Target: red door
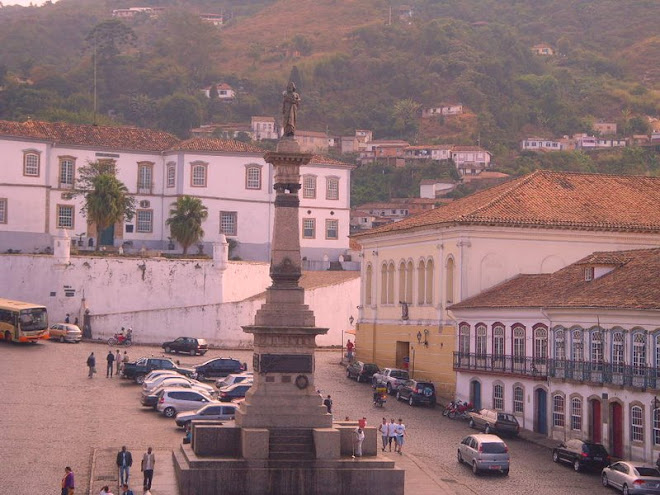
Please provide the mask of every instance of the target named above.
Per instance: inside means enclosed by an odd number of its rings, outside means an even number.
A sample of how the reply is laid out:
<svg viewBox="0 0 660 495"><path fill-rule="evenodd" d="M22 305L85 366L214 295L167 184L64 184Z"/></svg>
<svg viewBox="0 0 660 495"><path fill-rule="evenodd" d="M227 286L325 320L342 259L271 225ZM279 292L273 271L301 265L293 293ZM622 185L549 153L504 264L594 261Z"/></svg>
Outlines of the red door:
<svg viewBox="0 0 660 495"><path fill-rule="evenodd" d="M622 406L618 403L611 403L611 418L612 428L611 449L611 453L614 457L623 458L623 413Z"/></svg>
<svg viewBox="0 0 660 495"><path fill-rule="evenodd" d="M592 399L591 403L592 411L591 436L592 441L595 443L602 443L602 426L601 409L601 405L600 401L596 399Z"/></svg>

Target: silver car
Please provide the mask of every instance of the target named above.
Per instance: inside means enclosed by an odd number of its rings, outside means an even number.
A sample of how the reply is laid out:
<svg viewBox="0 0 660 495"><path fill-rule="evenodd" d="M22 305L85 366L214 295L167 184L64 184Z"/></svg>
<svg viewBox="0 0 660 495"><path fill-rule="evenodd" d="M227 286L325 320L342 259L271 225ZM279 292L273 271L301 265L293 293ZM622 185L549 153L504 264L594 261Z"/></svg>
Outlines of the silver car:
<svg viewBox="0 0 660 495"><path fill-rule="evenodd" d="M246 372L239 374L231 374L227 376L216 381L216 387L221 388L229 386L238 383L246 381L253 381L253 372Z"/></svg>
<svg viewBox="0 0 660 495"><path fill-rule="evenodd" d="M173 418L180 412L196 410L207 404L212 403L220 404L208 395L191 389L171 388L164 388L160 395L157 405L157 410L169 418Z"/></svg>
<svg viewBox="0 0 660 495"><path fill-rule="evenodd" d="M177 426L184 427L193 420L230 420L234 419L238 405L234 404L223 404L221 405L212 403L205 406L196 411L184 412L177 414L175 422L176 421Z"/></svg>
<svg viewBox="0 0 660 495"><path fill-rule="evenodd" d="M660 494L660 472L657 468L645 466L639 463L620 461L603 468L601 478L603 486L612 486L622 491L625 495L630 494Z"/></svg>
<svg viewBox="0 0 660 495"><path fill-rule="evenodd" d="M509 475L510 463L510 458L507 445L500 437L490 434L476 434L465 437L458 446L457 458L459 463L466 463L471 466L473 473L477 474L481 471L496 471L505 475Z"/></svg>
<svg viewBox="0 0 660 495"><path fill-rule="evenodd" d="M184 384L190 384L190 385L203 390L210 395L215 395L216 393L215 389L211 386L198 381L190 379L181 375L173 376L164 375L148 382L145 381L142 386L143 392L151 393L160 386L166 387L167 386L178 386Z"/></svg>

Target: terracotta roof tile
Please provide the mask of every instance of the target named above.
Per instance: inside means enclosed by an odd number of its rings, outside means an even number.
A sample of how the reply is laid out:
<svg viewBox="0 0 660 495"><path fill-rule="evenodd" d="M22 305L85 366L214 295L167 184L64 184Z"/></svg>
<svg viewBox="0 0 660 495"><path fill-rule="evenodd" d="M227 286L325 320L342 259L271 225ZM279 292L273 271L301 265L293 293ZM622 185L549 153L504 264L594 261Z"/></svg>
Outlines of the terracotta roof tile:
<svg viewBox="0 0 660 495"><path fill-rule="evenodd" d="M258 153L263 154L265 150L251 144L229 139L207 138L192 138L178 143L171 148L172 151L192 151L215 152L239 152Z"/></svg>
<svg viewBox="0 0 660 495"><path fill-rule="evenodd" d="M624 176L553 172L540 170L526 176L506 182L457 200L444 206L411 217L397 223L384 226L356 236L376 236L409 230L431 229L449 225L491 225L527 228L545 228L602 231L660 232L660 177Z"/></svg>
<svg viewBox="0 0 660 495"><path fill-rule="evenodd" d="M340 161L330 157L324 155L320 155L314 154L309 164L312 165L318 165L322 164L329 165L335 165L349 167L355 167L355 165L350 163Z"/></svg>
<svg viewBox="0 0 660 495"><path fill-rule="evenodd" d="M451 310L475 308L582 308L660 309L660 248L650 249L602 253L595 253L563 269L551 274L522 275L491 288L475 296L450 307ZM590 281L586 281L584 275L584 265L593 261L595 265L600 260L616 260L612 271Z"/></svg>
<svg viewBox="0 0 660 495"><path fill-rule="evenodd" d="M491 153L486 150L478 146L453 146L451 151L464 152L471 152L469 151L478 152L484 152Z"/></svg>
<svg viewBox="0 0 660 495"><path fill-rule="evenodd" d="M0 121L0 134L17 137L26 137L53 141L59 144L78 146L91 146L99 148L110 148L128 150L155 151L161 151L170 147L179 139L166 132L148 129L124 126L102 126L73 124L57 122L34 121L30 120L23 123Z"/></svg>

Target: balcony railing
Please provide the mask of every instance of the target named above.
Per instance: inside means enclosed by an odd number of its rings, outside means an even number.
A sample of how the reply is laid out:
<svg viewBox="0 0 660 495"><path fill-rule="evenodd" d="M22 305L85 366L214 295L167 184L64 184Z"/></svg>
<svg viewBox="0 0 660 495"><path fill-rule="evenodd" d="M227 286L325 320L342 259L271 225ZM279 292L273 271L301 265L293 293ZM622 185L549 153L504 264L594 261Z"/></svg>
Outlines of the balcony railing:
<svg viewBox="0 0 660 495"><path fill-rule="evenodd" d="M499 355L453 352L453 369L457 371L480 371L488 373L503 373L527 376L540 379L546 378L567 379L597 384L608 384L639 388L660 389L660 368L649 366L638 366L600 362L565 360Z"/></svg>
<svg viewBox="0 0 660 495"><path fill-rule="evenodd" d="M454 352L454 361L453 366L454 370L461 370L480 371L492 373L508 373L518 375L524 375L540 379L544 379L547 375L548 365L548 359L537 359L528 357L505 355L498 355Z"/></svg>

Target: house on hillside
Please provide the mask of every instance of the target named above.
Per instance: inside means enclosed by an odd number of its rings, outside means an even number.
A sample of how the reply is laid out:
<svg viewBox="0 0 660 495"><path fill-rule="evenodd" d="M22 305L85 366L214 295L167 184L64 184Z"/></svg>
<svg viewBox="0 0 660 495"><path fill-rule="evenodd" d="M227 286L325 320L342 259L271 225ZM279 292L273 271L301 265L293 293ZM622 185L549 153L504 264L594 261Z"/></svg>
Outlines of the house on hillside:
<svg viewBox="0 0 660 495"><path fill-rule="evenodd" d="M248 143L225 139L197 138L182 141L166 132L140 128L81 125L35 121L20 122L0 121L0 153L6 166L0 167L0 250L17 249L30 253L51 247L53 238L61 229L83 240L85 246L99 244L113 250L123 245L126 251L141 249L168 250L169 228L166 223L171 203L179 196L188 195L200 198L208 209L203 246L207 253L222 234L236 242L235 255L247 260L266 261L270 256L270 236L274 219L273 169L263 158L264 150ZM303 187L300 198L301 224L300 240L302 255L312 260L336 261L348 248L350 200L350 173L354 166L320 155L314 155L309 163L301 168ZM83 198L70 196L81 166L100 160L116 166L118 179L124 183L138 206L135 217L118 223L100 232L80 214Z"/></svg>
<svg viewBox="0 0 660 495"><path fill-rule="evenodd" d="M234 139L242 135L250 137L252 140L252 129L249 124L237 123L228 123L224 124L207 124L191 130L192 137L213 138Z"/></svg>
<svg viewBox="0 0 660 495"><path fill-rule="evenodd" d="M648 204L660 204L660 178L655 177L585 174L536 171L419 214L352 236L362 247L362 291L356 338L357 359L382 366L402 367L407 361L416 378L433 380L440 394L453 399L457 390L454 363L460 321L447 309L521 274L551 274L597 251L654 248L660 247L660 208L648 208ZM525 346L532 346L533 330L529 324L523 322ZM524 403L533 408L534 389L525 387ZM471 385L473 396L485 397L479 385ZM511 335L515 322L504 322L506 335ZM490 311L482 316L494 324L495 313ZM596 323L596 314L587 321ZM547 321L548 328L555 324Z"/></svg>
<svg viewBox="0 0 660 495"><path fill-rule="evenodd" d="M478 146L454 146L451 151L451 157L458 171L461 176L472 175L477 175L483 171L491 167L491 153Z"/></svg>
<svg viewBox="0 0 660 495"><path fill-rule="evenodd" d="M433 199L447 194L455 189L458 184L454 181L450 179L424 179L420 181L420 198Z"/></svg>
<svg viewBox="0 0 660 495"><path fill-rule="evenodd" d="M294 138L298 143L302 152L323 153L328 151L329 147L329 138L327 134L323 132L296 130Z"/></svg>
<svg viewBox="0 0 660 495"><path fill-rule="evenodd" d="M592 130L597 133L601 135L617 135L617 122L610 122L599 120L598 122L594 122L592 126Z"/></svg>
<svg viewBox="0 0 660 495"><path fill-rule="evenodd" d="M520 146L521 151L560 151L564 149L563 143L545 138L531 137L521 141Z"/></svg>
<svg viewBox="0 0 660 495"><path fill-rule="evenodd" d="M279 135L274 117L262 116L251 116L251 128L253 139L258 141L264 139L278 139Z"/></svg>
<svg viewBox="0 0 660 495"><path fill-rule="evenodd" d="M530 48L533 53L540 56L551 56L555 55L555 51L553 47L546 43L541 43L534 45Z"/></svg>
<svg viewBox="0 0 660 495"><path fill-rule="evenodd" d="M411 215L414 215L435 208L437 201L433 198L393 198L388 202L376 202L363 204L357 207L354 211L356 212L354 226L358 227L362 230L369 228L380 226L390 223L399 221Z"/></svg>
<svg viewBox="0 0 660 495"><path fill-rule="evenodd" d="M621 251L594 252L555 272L522 274L448 307L448 312L458 323L458 344L453 356L458 398L472 401L477 409L483 407L514 413L523 427L559 441L576 438L604 444L614 457L654 463L660 447L660 402L656 399L660 391L660 326L660 248Z"/></svg>
<svg viewBox="0 0 660 495"><path fill-rule="evenodd" d="M458 115L463 113L463 105L460 103L446 103L436 107L426 107L422 109L422 118L427 118L443 116L447 116Z"/></svg>
<svg viewBox="0 0 660 495"><path fill-rule="evenodd" d="M208 14L200 14L199 17L201 21L211 24L216 27L221 27L224 23L224 18L223 14L212 14L206 13Z"/></svg>
<svg viewBox="0 0 660 495"><path fill-rule="evenodd" d="M208 98L211 98L212 89L214 85L218 95L218 99L225 100L231 100L235 98L236 94L233 88L229 85L225 83L218 83L220 84L210 85L205 87L201 89L202 93Z"/></svg>
<svg viewBox="0 0 660 495"><path fill-rule="evenodd" d="M155 17L165 9L162 7L130 7L132 8L118 9L114 9L112 12L112 17L123 19L131 19L139 15L145 15L151 17Z"/></svg>
<svg viewBox="0 0 660 495"><path fill-rule="evenodd" d="M405 166L404 156L404 149L410 146L408 142L401 140L374 140L365 143L365 148L360 153L359 162L362 164L371 163L375 163L382 160L397 166Z"/></svg>
<svg viewBox="0 0 660 495"><path fill-rule="evenodd" d="M338 138L338 142L341 153L358 153L365 150L366 146L366 143L372 141L373 137L372 130L356 129L354 136L342 136Z"/></svg>
<svg viewBox="0 0 660 495"><path fill-rule="evenodd" d="M579 134L574 136L575 144L575 148L578 149L588 150L620 147L624 147L628 144L625 139L606 138L591 136L584 134Z"/></svg>
<svg viewBox="0 0 660 495"><path fill-rule="evenodd" d="M418 160L428 159L440 161L441 160L447 160L451 159L451 151L454 145L419 145L417 146L409 146L403 149L403 156L405 159Z"/></svg>

